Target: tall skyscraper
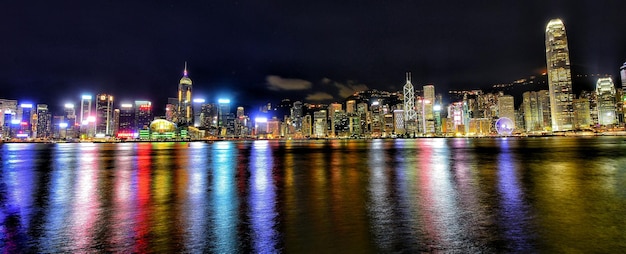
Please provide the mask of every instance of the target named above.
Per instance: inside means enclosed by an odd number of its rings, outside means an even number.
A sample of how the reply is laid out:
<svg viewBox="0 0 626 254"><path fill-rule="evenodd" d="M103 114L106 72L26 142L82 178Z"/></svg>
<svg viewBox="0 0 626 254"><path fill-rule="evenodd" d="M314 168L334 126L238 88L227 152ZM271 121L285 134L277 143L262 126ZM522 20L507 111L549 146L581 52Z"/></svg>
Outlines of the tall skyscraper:
<svg viewBox="0 0 626 254"><path fill-rule="evenodd" d="M113 127L112 123L113 119L113 96L106 94L97 94L96 111L96 134L102 134L106 136L109 136L113 134Z"/></svg>
<svg viewBox="0 0 626 254"><path fill-rule="evenodd" d="M133 134L138 131L136 128L135 114L135 110L132 103L122 103L120 107L119 120L119 124L117 136L121 138L126 138L133 137Z"/></svg>
<svg viewBox="0 0 626 254"><path fill-rule="evenodd" d="M622 86L622 89L626 90L626 61L620 69L620 73Z"/></svg>
<svg viewBox="0 0 626 254"><path fill-rule="evenodd" d="M52 128L51 127L51 123L52 117L50 113L49 114L48 105L46 104L37 104L37 111L36 134L37 138L47 138L51 137Z"/></svg>
<svg viewBox="0 0 626 254"><path fill-rule="evenodd" d="M435 131L434 118L433 109L435 102L435 89L434 85L424 85L423 90L424 96L421 104L422 108L421 112L423 131L425 133L434 133Z"/></svg>
<svg viewBox="0 0 626 254"><path fill-rule="evenodd" d="M135 129L137 130L148 129L151 123L154 119L153 113L152 106L150 101L139 100L135 100L135 125L136 123Z"/></svg>
<svg viewBox="0 0 626 254"><path fill-rule="evenodd" d="M616 103L615 98L616 91L613 82L611 78L598 78L596 85L596 92L598 100L598 123L601 125L612 125L616 123L616 111L615 107Z"/></svg>
<svg viewBox="0 0 626 254"><path fill-rule="evenodd" d="M183 76L180 80L178 88L178 92L177 119L177 123L182 126L189 126L193 124L192 99L192 80L188 77L187 64L185 61L185 66Z"/></svg>
<svg viewBox="0 0 626 254"><path fill-rule="evenodd" d="M79 117L80 124L85 124L88 119L89 116L91 116L92 104L92 96L90 95L83 95L81 98L80 119Z"/></svg>
<svg viewBox="0 0 626 254"><path fill-rule="evenodd" d="M415 132L415 124L417 120L417 113L415 107L415 93L414 88L411 82L411 76L410 72L406 72L406 82L403 88L404 98L404 122L407 126L406 130L409 132Z"/></svg>
<svg viewBox="0 0 626 254"><path fill-rule="evenodd" d="M545 38L546 50L547 68L550 97L552 126L552 131L566 131L572 129L573 115L573 95L570 63L568 46L566 33L564 23L559 19L553 19L547 24Z"/></svg>

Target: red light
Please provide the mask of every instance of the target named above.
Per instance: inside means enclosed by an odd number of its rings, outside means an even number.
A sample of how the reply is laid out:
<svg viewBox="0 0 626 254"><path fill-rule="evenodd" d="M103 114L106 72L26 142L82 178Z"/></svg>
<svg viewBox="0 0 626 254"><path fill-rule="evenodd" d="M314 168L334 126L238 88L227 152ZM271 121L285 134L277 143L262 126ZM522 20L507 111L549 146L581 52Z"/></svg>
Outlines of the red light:
<svg viewBox="0 0 626 254"><path fill-rule="evenodd" d="M20 125L25 126L29 125L28 124L27 122L21 122Z"/></svg>

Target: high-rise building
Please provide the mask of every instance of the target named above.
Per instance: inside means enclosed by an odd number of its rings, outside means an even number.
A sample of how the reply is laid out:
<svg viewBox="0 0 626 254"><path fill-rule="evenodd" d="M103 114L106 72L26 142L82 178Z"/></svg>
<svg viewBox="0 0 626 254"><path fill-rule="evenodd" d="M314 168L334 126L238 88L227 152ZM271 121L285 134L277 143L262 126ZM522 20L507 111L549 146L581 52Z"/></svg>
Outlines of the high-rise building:
<svg viewBox="0 0 626 254"><path fill-rule="evenodd" d="M424 85L423 88L424 98L423 96L421 106L422 129L424 133L431 133L431 134L435 132L434 118L433 109L435 102L435 89L434 85Z"/></svg>
<svg viewBox="0 0 626 254"><path fill-rule="evenodd" d="M180 80L178 88L178 102L176 116L177 114L177 123L182 126L189 126L193 124L192 99L192 80L188 77L187 64L185 61L185 67L183 72L183 76Z"/></svg>
<svg viewBox="0 0 626 254"><path fill-rule="evenodd" d="M626 63L624 63L620 69L619 67L619 73L622 79L622 89L626 90Z"/></svg>
<svg viewBox="0 0 626 254"><path fill-rule="evenodd" d="M51 137L52 128L51 127L51 123L52 117L48 109L48 105L44 104L37 104L37 111L36 134L37 138L47 138Z"/></svg>
<svg viewBox="0 0 626 254"><path fill-rule="evenodd" d="M546 28L546 34L545 39L548 80L550 96L551 111L552 127L552 131L566 131L572 129L573 115L573 97L571 71L567 38L564 23L559 19L552 19L548 24Z"/></svg>
<svg viewBox="0 0 626 254"><path fill-rule="evenodd" d="M80 124L86 124L86 123L91 115L92 105L92 96L90 95L82 95L81 100L80 116L79 119Z"/></svg>
<svg viewBox="0 0 626 254"><path fill-rule="evenodd" d="M122 103L120 107L119 120L119 124L117 136L121 138L129 138L133 137L134 133L138 133L138 130L136 129L135 116L135 110L132 103Z"/></svg>
<svg viewBox="0 0 626 254"><path fill-rule="evenodd" d="M513 96L509 95L498 96L498 110L499 118L505 117L509 119L514 122L515 120L514 98ZM515 129L515 126L513 126L513 129Z"/></svg>
<svg viewBox="0 0 626 254"><path fill-rule="evenodd" d="M590 129L590 128L593 123L591 118L590 109L590 104L588 98L582 98L578 99L574 99L573 103L574 109L574 128L578 130L586 130Z"/></svg>
<svg viewBox="0 0 626 254"><path fill-rule="evenodd" d="M611 125L616 124L616 111L615 107L616 103L615 98L616 91L613 82L611 78L598 78L596 85L596 92L598 100L598 123L601 125Z"/></svg>
<svg viewBox="0 0 626 254"><path fill-rule="evenodd" d="M33 137L31 136L33 133L32 129L33 125L32 123L33 117L33 105L29 103L21 103L19 107L21 108L17 109L22 111L17 113L21 113L20 130L18 134L20 134L20 137Z"/></svg>
<svg viewBox="0 0 626 254"><path fill-rule="evenodd" d="M150 101L140 100L136 100L135 103L135 126L136 130L148 129L151 123L154 119L152 105Z"/></svg>
<svg viewBox="0 0 626 254"><path fill-rule="evenodd" d="M406 76L406 82L403 88L404 98L404 122L406 126L406 130L409 132L414 132L415 130L417 118L417 114L415 106L415 93L414 88L411 82L411 73L407 71Z"/></svg>
<svg viewBox="0 0 626 254"><path fill-rule="evenodd" d="M113 96L108 94L98 94L96 100L97 98L96 105L96 134L110 136L113 134L113 127L112 123L113 119Z"/></svg>

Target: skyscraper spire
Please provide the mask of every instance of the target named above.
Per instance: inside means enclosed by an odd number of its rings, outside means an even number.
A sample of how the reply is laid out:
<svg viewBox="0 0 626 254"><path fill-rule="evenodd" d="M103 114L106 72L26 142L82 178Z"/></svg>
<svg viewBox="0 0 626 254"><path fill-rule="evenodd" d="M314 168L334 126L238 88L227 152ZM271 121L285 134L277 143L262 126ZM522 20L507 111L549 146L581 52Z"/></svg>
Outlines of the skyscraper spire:
<svg viewBox="0 0 626 254"><path fill-rule="evenodd" d="M183 72L185 78L186 77L188 76L187 65L187 61L185 61L184 74Z"/></svg>

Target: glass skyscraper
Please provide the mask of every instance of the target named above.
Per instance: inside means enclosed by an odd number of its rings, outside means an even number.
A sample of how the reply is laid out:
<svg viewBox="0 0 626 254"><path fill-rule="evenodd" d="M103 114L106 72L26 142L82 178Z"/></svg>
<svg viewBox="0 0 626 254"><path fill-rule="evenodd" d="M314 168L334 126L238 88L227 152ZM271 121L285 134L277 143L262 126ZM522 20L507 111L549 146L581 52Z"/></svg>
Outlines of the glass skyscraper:
<svg viewBox="0 0 626 254"><path fill-rule="evenodd" d="M547 66L548 79L550 98L552 126L552 131L563 131L572 130L573 116L573 97L571 71L567 38L564 23L559 19L553 19L547 24L545 38Z"/></svg>
<svg viewBox="0 0 626 254"><path fill-rule="evenodd" d="M177 111L176 113L177 117L176 121L179 125L186 126L190 126L193 124L192 101L192 80L188 77L187 64L185 61L185 68L183 74L183 76L180 80L178 88L178 100Z"/></svg>

